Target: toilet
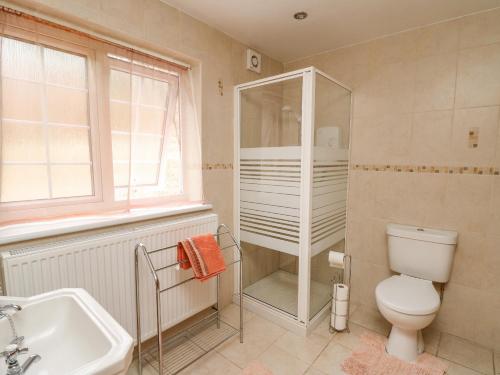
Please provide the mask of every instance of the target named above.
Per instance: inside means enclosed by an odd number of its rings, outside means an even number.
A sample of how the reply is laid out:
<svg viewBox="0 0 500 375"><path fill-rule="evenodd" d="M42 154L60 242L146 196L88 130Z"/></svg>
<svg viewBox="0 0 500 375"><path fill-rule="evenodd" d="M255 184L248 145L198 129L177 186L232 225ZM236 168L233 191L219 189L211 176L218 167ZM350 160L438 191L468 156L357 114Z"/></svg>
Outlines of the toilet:
<svg viewBox="0 0 500 375"><path fill-rule="evenodd" d="M458 235L457 232L394 224L388 224L387 229L389 264L392 271L399 273L380 282L377 286L375 292L377 305L382 315L393 325L385 348L389 354L406 361L412 362L416 361L418 355L424 351L424 345L421 330L431 324L438 312L440 305L440 297L432 282L445 283L449 280Z"/></svg>

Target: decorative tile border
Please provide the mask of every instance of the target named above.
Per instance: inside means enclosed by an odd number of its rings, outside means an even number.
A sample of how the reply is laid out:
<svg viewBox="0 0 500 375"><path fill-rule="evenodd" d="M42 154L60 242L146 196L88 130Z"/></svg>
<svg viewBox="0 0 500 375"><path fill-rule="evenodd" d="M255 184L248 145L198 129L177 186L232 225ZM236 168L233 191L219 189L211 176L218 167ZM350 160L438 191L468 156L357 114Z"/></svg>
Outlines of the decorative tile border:
<svg viewBox="0 0 500 375"><path fill-rule="evenodd" d="M233 164L231 163L205 163L202 165L202 169L205 170L232 170L233 168Z"/></svg>
<svg viewBox="0 0 500 375"><path fill-rule="evenodd" d="M410 173L423 173L446 174L465 174L488 175L500 175L500 169L493 167L482 167L460 166L456 167L446 166L436 166L414 165L378 165L356 164L352 164L350 168L354 170L371 171L405 172Z"/></svg>

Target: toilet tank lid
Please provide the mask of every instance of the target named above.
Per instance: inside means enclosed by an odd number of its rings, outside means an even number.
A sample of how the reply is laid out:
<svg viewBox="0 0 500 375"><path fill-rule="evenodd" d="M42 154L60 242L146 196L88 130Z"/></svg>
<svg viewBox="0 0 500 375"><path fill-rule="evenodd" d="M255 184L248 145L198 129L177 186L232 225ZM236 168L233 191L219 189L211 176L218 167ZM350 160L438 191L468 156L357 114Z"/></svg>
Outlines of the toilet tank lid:
<svg viewBox="0 0 500 375"><path fill-rule="evenodd" d="M411 239L442 244L457 244L458 233L454 231L444 230L440 230L406 225L394 224L388 224L386 232L388 235L398 237Z"/></svg>

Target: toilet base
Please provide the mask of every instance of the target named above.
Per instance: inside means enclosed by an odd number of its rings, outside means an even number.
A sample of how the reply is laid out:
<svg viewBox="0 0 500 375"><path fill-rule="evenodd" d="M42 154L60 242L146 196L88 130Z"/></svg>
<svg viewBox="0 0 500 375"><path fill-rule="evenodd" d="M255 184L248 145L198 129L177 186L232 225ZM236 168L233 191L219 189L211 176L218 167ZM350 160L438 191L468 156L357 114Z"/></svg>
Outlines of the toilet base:
<svg viewBox="0 0 500 375"><path fill-rule="evenodd" d="M386 349L389 354L405 361L411 362L415 362L419 353L423 352L424 346L420 331L414 330L406 330L393 326L386 345Z"/></svg>

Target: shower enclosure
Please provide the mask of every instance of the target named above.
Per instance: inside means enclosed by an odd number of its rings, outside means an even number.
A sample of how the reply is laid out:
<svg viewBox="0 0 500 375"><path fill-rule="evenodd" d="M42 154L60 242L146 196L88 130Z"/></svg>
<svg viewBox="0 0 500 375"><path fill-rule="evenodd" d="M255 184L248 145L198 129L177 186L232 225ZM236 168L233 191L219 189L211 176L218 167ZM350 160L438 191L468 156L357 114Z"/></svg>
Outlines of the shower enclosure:
<svg viewBox="0 0 500 375"><path fill-rule="evenodd" d="M328 263L328 250L343 251L346 225L346 208L349 136L351 116L351 91L344 85L313 67L235 86L235 228L244 250L243 295L246 306L298 332L307 332L328 312L332 294L331 281L341 277Z"/></svg>

